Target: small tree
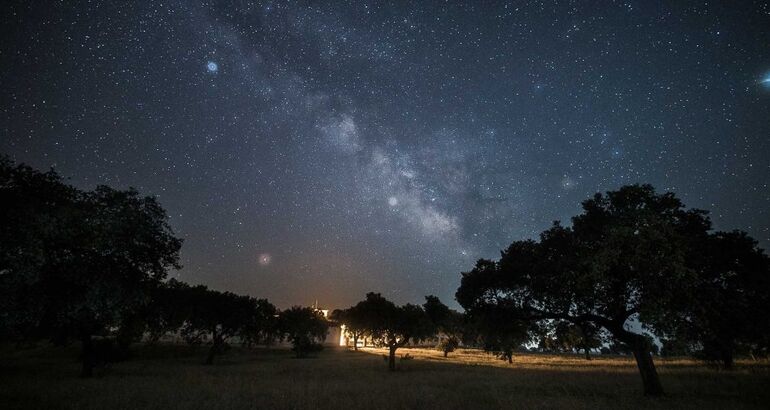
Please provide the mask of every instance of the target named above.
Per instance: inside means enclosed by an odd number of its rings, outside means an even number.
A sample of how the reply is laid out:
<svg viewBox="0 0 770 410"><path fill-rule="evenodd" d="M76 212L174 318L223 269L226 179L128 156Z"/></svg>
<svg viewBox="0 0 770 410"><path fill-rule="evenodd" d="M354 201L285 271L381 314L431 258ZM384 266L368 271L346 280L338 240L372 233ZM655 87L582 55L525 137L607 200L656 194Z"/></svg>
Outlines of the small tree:
<svg viewBox="0 0 770 410"><path fill-rule="evenodd" d="M229 339L236 336L251 337L255 330L254 326L261 322L256 322L255 317L263 317L267 312L274 311L274 307L268 303L246 296L241 296L228 292L221 292L208 289L204 286L200 285L194 287L180 286L176 289L177 301L187 308L186 318L181 331L183 336L189 344L201 344L205 339L209 339L210 346L205 363L212 364L216 355L220 354L225 348ZM266 309L265 313L260 310Z"/></svg>
<svg viewBox="0 0 770 410"><path fill-rule="evenodd" d="M412 340L417 341L424 339L432 335L432 325L420 306L409 304L398 306L376 293L368 293L365 300L357 305L366 319L368 333L374 338L379 339L383 345L389 349L388 368L392 371L396 370L395 356L397 349L404 346Z"/></svg>
<svg viewBox="0 0 770 410"><path fill-rule="evenodd" d="M357 305L346 309L332 311L331 319L345 326L345 331L352 337L354 350L358 351L358 340L363 337L366 337L367 327L366 318L361 308Z"/></svg>
<svg viewBox="0 0 770 410"><path fill-rule="evenodd" d="M328 331L328 323L321 313L315 309L308 307L303 307L295 306L290 309L281 312L279 321L281 330L286 337L292 344L292 349L298 358L303 358L312 352L320 351L322 348L321 342L325 339Z"/></svg>
<svg viewBox="0 0 770 410"><path fill-rule="evenodd" d="M449 353L454 352L458 348L460 344L460 340L456 336L452 335L440 337L439 341L437 345L437 349L443 352L443 356L447 358Z"/></svg>
<svg viewBox="0 0 770 410"><path fill-rule="evenodd" d="M252 298L250 301L250 308L239 334L241 340L244 346L250 347L257 345L271 345L280 335L280 331L278 321L276 317L278 313L277 308L265 299L256 299Z"/></svg>
<svg viewBox="0 0 770 410"><path fill-rule="evenodd" d="M150 292L150 300L143 315L146 327L145 329L150 343L157 342L162 336L168 333L174 333L178 331L184 326L186 321L190 316L192 307L188 301L189 289L189 285L173 278L165 282L163 282L152 288Z"/></svg>
<svg viewBox="0 0 770 410"><path fill-rule="evenodd" d="M423 305L424 310L433 327L433 333L437 333L438 341L437 348L442 352L445 358L460 345L460 340L462 337L463 321L464 319L462 314L449 308L440 301L438 297L430 295L425 297L426 301Z"/></svg>
<svg viewBox="0 0 770 410"><path fill-rule="evenodd" d="M473 312L471 319L475 322L482 345L485 351L493 353L510 364L513 362L513 353L525 343L529 338L529 329L530 323L516 318L516 313L512 311L510 307L504 304L486 306L482 309L478 309Z"/></svg>

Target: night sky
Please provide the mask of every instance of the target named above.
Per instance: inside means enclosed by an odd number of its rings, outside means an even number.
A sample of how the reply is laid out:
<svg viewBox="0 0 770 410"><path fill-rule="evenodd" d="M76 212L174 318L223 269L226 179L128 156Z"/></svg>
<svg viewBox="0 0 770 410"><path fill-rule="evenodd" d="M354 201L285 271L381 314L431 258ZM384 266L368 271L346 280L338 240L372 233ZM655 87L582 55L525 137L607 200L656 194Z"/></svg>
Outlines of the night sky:
<svg viewBox="0 0 770 410"><path fill-rule="evenodd" d="M100 183L158 196L176 233L185 240L182 252L183 270L171 274L188 282L270 299L280 307L314 302L334 308L348 306L374 290L398 302L422 302L424 294L435 294L451 304L461 276L479 257L494 257L513 240L535 237L555 220L568 220L591 194L638 182L676 192L687 205L711 210L716 229L745 229L767 248L770 241L770 3L763 1L556 1L458 5L424 1L411 5L368 2L166 2L17 2L3 6L0 54L0 153L43 170L52 166L76 186L91 189Z"/></svg>

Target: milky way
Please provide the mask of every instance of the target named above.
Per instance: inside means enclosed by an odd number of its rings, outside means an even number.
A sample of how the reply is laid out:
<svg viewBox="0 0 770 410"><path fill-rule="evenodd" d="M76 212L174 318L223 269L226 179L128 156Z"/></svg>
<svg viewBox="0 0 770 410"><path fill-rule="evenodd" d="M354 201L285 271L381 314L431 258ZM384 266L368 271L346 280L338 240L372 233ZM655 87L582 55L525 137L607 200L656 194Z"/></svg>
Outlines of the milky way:
<svg viewBox="0 0 770 410"><path fill-rule="evenodd" d="M283 307L293 304L349 305L371 290L400 302L420 302L427 293L451 302L461 274L479 257L493 257L513 240L534 237L554 220L566 220L579 211L580 201L595 193L638 181L676 192L688 206L710 209L717 229L745 229L768 247L770 239L770 85L770 9L767 2L601 2L539 2L461 6L418 1L415 6L370 2L171 2L68 2L39 7L22 1L3 12L1 153L40 168L54 167L80 188L106 184L159 196L178 235L184 238L183 269L173 275L189 282L268 298Z"/></svg>

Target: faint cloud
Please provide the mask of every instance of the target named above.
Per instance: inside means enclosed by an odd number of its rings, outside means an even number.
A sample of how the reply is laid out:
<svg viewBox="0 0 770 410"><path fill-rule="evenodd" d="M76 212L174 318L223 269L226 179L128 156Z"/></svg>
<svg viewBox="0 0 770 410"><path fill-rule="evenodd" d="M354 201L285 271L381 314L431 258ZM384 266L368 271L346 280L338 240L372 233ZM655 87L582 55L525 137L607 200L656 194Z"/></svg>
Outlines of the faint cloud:
<svg viewBox="0 0 770 410"><path fill-rule="evenodd" d="M425 187L417 177L417 172L411 167L409 157L404 154L386 152L383 148L377 147L372 150L371 160L368 165L368 184L377 186L388 194L388 205L392 208L397 208L398 214L424 234L436 237L455 237L459 230L459 224L456 218L441 210L435 204L434 198L427 195Z"/></svg>
<svg viewBox="0 0 770 410"><path fill-rule="evenodd" d="M417 218L424 233L431 235L439 235L456 232L459 228L456 218L450 216L430 206L421 205L413 208L412 212L415 218Z"/></svg>

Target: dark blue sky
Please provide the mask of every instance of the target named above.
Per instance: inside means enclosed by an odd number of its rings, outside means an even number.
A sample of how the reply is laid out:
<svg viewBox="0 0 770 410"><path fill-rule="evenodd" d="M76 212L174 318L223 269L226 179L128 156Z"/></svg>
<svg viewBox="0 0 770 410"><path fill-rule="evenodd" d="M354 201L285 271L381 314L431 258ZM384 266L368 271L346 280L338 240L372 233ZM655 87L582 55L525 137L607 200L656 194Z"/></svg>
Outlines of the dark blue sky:
<svg viewBox="0 0 770 410"><path fill-rule="evenodd" d="M170 2L15 2L2 13L0 152L40 168L53 167L81 188L107 184L158 196L170 215L173 228L184 238L182 280L268 298L282 307L294 304L350 305L372 290L400 302L420 302L426 293L451 303L461 275L478 257L493 257L513 240L534 237L554 220L568 220L589 195L638 181L676 192L688 205L710 210L717 229L745 229L767 247L770 241L770 7L766 1L596 1L553 1L466 5L419 2L412 6L374 2Z"/></svg>

